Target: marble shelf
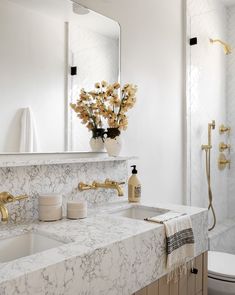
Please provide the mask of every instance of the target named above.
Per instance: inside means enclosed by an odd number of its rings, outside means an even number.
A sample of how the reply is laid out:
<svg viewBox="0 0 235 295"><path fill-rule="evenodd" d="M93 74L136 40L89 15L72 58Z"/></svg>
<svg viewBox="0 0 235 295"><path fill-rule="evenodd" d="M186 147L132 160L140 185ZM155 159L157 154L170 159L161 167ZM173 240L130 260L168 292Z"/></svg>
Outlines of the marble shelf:
<svg viewBox="0 0 235 295"><path fill-rule="evenodd" d="M50 154L24 154L20 155L18 154L0 155L0 168L9 167L19 167L30 166L53 165L67 164L84 163L89 163L106 162L121 161L125 161L137 159L137 157L131 156L125 156L111 157L104 153L67 153L69 154L63 153L52 153Z"/></svg>

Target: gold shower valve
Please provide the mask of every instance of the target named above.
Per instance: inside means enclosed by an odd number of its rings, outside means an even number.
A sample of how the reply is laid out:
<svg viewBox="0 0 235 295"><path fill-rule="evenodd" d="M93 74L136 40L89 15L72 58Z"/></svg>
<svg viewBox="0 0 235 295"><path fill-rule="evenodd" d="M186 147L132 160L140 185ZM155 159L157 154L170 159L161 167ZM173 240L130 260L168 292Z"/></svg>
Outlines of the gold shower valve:
<svg viewBox="0 0 235 295"><path fill-rule="evenodd" d="M222 152L226 150L226 148L229 152L230 151L231 145L230 144L226 144L223 142L222 141L219 145L219 151Z"/></svg>
<svg viewBox="0 0 235 295"><path fill-rule="evenodd" d="M225 155L222 153L220 153L218 161L218 166L219 170L224 170L228 164L228 166L229 170L230 168L231 160L227 159Z"/></svg>
<svg viewBox="0 0 235 295"><path fill-rule="evenodd" d="M226 126L225 126L222 124L219 129L221 135L222 134L228 132L226 133L230 134L231 128L232 127Z"/></svg>

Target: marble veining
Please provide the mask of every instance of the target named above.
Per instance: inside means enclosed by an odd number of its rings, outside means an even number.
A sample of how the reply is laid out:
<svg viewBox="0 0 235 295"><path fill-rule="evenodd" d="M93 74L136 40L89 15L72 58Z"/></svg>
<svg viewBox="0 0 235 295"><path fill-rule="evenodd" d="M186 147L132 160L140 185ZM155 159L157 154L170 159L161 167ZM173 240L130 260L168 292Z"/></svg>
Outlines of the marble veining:
<svg viewBox="0 0 235 295"><path fill-rule="evenodd" d="M66 213L66 206L67 200L76 199L86 199L89 207L90 207L96 204L102 204L111 202L118 199L116 191L111 189L108 190L102 189L80 192L77 188L80 181L90 183L95 180L99 181L103 181L107 178L122 182L127 182L127 160L121 161L107 161L84 163L41 165L18 167L4 167L0 168L0 191L8 191L14 195L22 194L26 194L30 197L27 200L6 205L9 210L12 222L26 222L38 219L38 197L40 193L51 193L49 192L61 193L63 197L63 212ZM123 189L126 189L125 184Z"/></svg>
<svg viewBox="0 0 235 295"><path fill-rule="evenodd" d="M157 279L166 273L165 264L165 235L163 225L111 215L108 213L115 208L126 208L131 205L126 202L120 203L92 209L94 216L83 220L75 221L63 220L52 223L43 223L23 224L18 226L10 225L1 227L0 239L29 231L35 231L65 242L62 246L6 263L0 264L0 295L17 294L52 294L64 294L99 295L103 294L116 295L129 295ZM207 250L207 210L174 205L165 205L161 204L161 208L188 213L191 217L196 241L196 256ZM153 208L159 205L145 204Z"/></svg>
<svg viewBox="0 0 235 295"><path fill-rule="evenodd" d="M7 225L1 224L0 231L0 240L30 232L35 232L65 243L58 247L5 263L0 263L0 295L18 294L31 295L76 295L129 295L163 276L167 271L165 267L166 258L165 251L165 233L163 225L112 215L112 211L140 205L130 205L124 197L119 198L115 190L106 190L102 189L80 192L76 188L80 181L90 183L94 180L103 181L107 178L127 183L127 158L120 158L115 160L99 161L73 160L69 162L38 162L34 165L30 162L23 166L17 164L10 167L0 167L0 191L8 191L14 195L21 194L26 194L30 197L26 201L6 205L10 213L12 223ZM63 209L65 214L67 200L74 199L84 199L88 201L88 218L74 221L64 219L60 221L47 223L36 221L38 217L38 194L50 192L62 193L63 198ZM142 203L149 207L185 212L191 216L196 243L196 255L199 255L207 250L207 211L203 209L165 204Z"/></svg>

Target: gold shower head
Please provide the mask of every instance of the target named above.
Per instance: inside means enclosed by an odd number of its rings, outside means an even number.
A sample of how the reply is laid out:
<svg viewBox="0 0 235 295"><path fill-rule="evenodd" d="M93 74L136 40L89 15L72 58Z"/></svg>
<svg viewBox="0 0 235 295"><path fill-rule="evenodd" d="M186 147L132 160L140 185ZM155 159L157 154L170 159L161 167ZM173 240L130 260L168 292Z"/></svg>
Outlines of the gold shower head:
<svg viewBox="0 0 235 295"><path fill-rule="evenodd" d="M210 43L216 43L216 42L221 44L223 47L225 54L228 55L232 53L232 49L230 45L226 43L219 39L211 39L210 37L209 41L210 39Z"/></svg>

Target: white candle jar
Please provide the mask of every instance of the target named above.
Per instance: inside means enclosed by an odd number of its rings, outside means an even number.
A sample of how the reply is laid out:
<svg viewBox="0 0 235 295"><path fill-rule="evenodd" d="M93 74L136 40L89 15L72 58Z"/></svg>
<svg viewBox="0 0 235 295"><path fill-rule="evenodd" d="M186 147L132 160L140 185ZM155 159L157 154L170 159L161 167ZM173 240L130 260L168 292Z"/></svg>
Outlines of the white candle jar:
<svg viewBox="0 0 235 295"><path fill-rule="evenodd" d="M68 201L67 206L67 218L70 219L79 219L86 218L87 216L87 202L85 201L76 201L72 200L74 201Z"/></svg>
<svg viewBox="0 0 235 295"><path fill-rule="evenodd" d="M39 196L39 220L42 221L56 221L61 219L62 217L62 196L59 194L47 193L49 194L43 194Z"/></svg>

